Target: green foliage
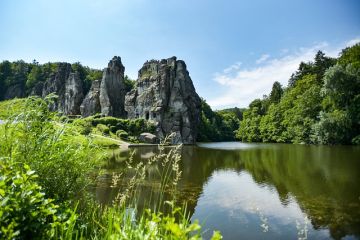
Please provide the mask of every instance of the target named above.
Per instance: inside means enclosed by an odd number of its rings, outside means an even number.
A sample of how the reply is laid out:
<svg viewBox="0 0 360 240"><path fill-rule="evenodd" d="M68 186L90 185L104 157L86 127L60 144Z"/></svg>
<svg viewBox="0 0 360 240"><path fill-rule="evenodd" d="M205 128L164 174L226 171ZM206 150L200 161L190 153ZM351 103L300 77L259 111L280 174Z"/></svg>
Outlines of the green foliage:
<svg viewBox="0 0 360 240"><path fill-rule="evenodd" d="M125 84L125 88L126 92L130 92L135 86L136 81L131 79L126 75L125 74L124 80Z"/></svg>
<svg viewBox="0 0 360 240"><path fill-rule="evenodd" d="M349 143L349 139L350 139L349 135L351 131L351 121L345 111L338 110L334 110L334 111L327 113L322 112L320 115L320 121L314 125L314 141L323 144Z"/></svg>
<svg viewBox="0 0 360 240"><path fill-rule="evenodd" d="M111 133L110 132L109 127L103 124L97 124L96 128L102 133L107 134Z"/></svg>
<svg viewBox="0 0 360 240"><path fill-rule="evenodd" d="M260 137L260 125L261 117L260 113L262 112L259 108L257 103L259 102L257 100L256 104L250 105L251 107L247 110L244 112L243 119L240 124L240 126L237 132L236 133L236 138L246 142L258 142L261 140Z"/></svg>
<svg viewBox="0 0 360 240"><path fill-rule="evenodd" d="M320 116L320 122L313 127L316 131L315 135L318 142L325 144L333 144L340 143L344 144L357 143L356 137L360 134L360 68L356 68L351 63L347 65L336 65L333 67L329 68L325 74L324 81L324 85L322 89L322 93L325 97L323 104L324 110Z"/></svg>
<svg viewBox="0 0 360 240"><path fill-rule="evenodd" d="M38 83L43 82L50 78L51 75L57 72L60 63L52 63L40 64L35 60L31 63L27 63L21 60L14 62L4 61L0 63L0 100L4 100L4 95L8 89L14 86L21 90L21 95L17 97L24 97L29 95L34 87ZM90 88L92 80L102 79L102 71L85 67L78 62L71 65L72 69L72 72L77 72L79 76L83 83L84 92L87 92Z"/></svg>
<svg viewBox="0 0 360 240"><path fill-rule="evenodd" d="M359 69L360 67L360 43L358 43L351 47L348 47L342 50L341 55L338 60L338 63L341 65L346 65L351 63L355 68Z"/></svg>
<svg viewBox="0 0 360 240"><path fill-rule="evenodd" d="M203 98L201 102L202 109L200 117L200 123L198 129L198 134L197 141L227 141L235 139L235 135L234 131L239 128L239 118L238 116L243 114L236 108L234 109L218 111L219 112L213 112L210 106L206 102Z"/></svg>
<svg viewBox="0 0 360 240"><path fill-rule="evenodd" d="M56 113L50 111L48 107L52 100L52 96L44 100L36 97L31 97L25 100L21 113L7 118L5 124L0 124L0 156L8 158L12 161L17 162L25 163L38 173L39 177L37 181L44 187L44 191L49 197L58 199L60 201L67 200L80 193L84 188L88 181L88 174L96 165L97 148L91 144L90 140L80 135L75 129L68 125L58 122Z"/></svg>
<svg viewBox="0 0 360 240"><path fill-rule="evenodd" d="M322 78L327 68L328 68L332 66L336 63L336 59L330 58L331 57L326 57L324 53L320 51L318 51L315 57L314 62L309 62L307 63L301 62L297 71L293 74L289 80L289 87L291 88L295 86L298 80L303 78L306 75L315 75L317 76L317 80L321 85L322 81Z"/></svg>
<svg viewBox="0 0 360 240"><path fill-rule="evenodd" d="M27 75L26 87L27 89L31 89L37 82L40 82L45 80L44 77L42 70L42 69L34 60L34 64L31 69L31 70Z"/></svg>
<svg viewBox="0 0 360 240"><path fill-rule="evenodd" d="M80 119L75 119L72 123L72 124L76 130L77 131L81 134L84 135L89 135L91 132L93 127L91 121L89 121L86 119L78 118Z"/></svg>
<svg viewBox="0 0 360 240"><path fill-rule="evenodd" d="M275 81L272 87L271 94L270 92L269 99L270 103L279 103L280 100L283 94L283 90L281 85L280 83L276 81L276 83Z"/></svg>
<svg viewBox="0 0 360 240"><path fill-rule="evenodd" d="M232 114L237 118L240 120L244 119L243 118L243 112L246 110L243 108L238 108L237 107L233 108L224 109L217 111L217 112L222 115L223 114Z"/></svg>
<svg viewBox="0 0 360 240"><path fill-rule="evenodd" d="M44 193L36 181L38 177L30 168L28 165L18 164L13 163L12 160L4 158L0 158L1 165L0 170L0 200L1 204L0 213L0 239L47 239L51 237L57 225L61 224L61 219L57 214L58 206L53 203L53 200L46 198Z"/></svg>
<svg viewBox="0 0 360 240"><path fill-rule="evenodd" d="M357 144L360 133L360 69L357 63L360 61L359 49L360 45L356 43L354 47L344 49L335 66L336 60L325 56L321 51L317 53L313 62L301 63L298 70L289 80L289 87L283 90L280 84L275 82L269 97L266 96L262 99L255 99L244 113L236 137L243 141L281 142L292 143L349 144Z"/></svg>
<svg viewBox="0 0 360 240"><path fill-rule="evenodd" d="M13 99L11 100L1 101L0 104L0 119L3 120L4 120L12 116L20 114L24 108L26 104L26 99Z"/></svg>
<svg viewBox="0 0 360 240"><path fill-rule="evenodd" d="M89 117L91 118L88 118L91 122L93 126L97 126L98 124L102 124L106 126L110 129L112 133L116 133L117 130L123 130L129 133L129 135L136 136L137 136L141 133L146 132L154 133L155 131L155 126L149 122L144 119L138 118L140 119L121 119L113 117L103 117L95 118Z"/></svg>
<svg viewBox="0 0 360 240"><path fill-rule="evenodd" d="M129 134L125 131L121 129L116 131L116 135L118 138L126 140L129 136Z"/></svg>
<svg viewBox="0 0 360 240"><path fill-rule="evenodd" d="M125 190L119 192L113 206L103 207L86 198L84 190L91 181L89 177L95 175L93 171L97 165L98 148L90 142L92 136L86 137L78 133L79 129L89 127L88 121L93 126L101 125L109 129L104 123L117 125L121 123L134 132L147 125L145 121L135 121L123 122L123 120L110 118L92 118L76 120L71 124L66 123L66 119L60 120L56 113L50 111L48 107L52 102L54 96L49 96L45 100L35 97L25 98L19 113L7 117L4 123L0 125L0 200L0 238L9 239L201 239L199 223L195 222L191 223L189 216L184 208L180 208L170 201L170 212L160 210L164 205L163 196L168 189L174 191L181 175L179 167L181 145L166 152L164 146L159 146L159 154L147 162L131 165L132 157L126 163L128 167L134 174ZM135 218L129 212L140 195L140 184L145 180L147 168L153 168L152 164L158 161L162 162L165 169L159 173L161 177L160 191L162 196L157 207L151 210L141 211ZM221 239L221 235L216 231L212 239ZM81 206L77 208L76 200L81 197ZM99 135L98 139L114 140ZM116 186L118 177L114 176L113 182ZM31 169L36 170L37 176ZM44 196L50 196L53 200Z"/></svg>

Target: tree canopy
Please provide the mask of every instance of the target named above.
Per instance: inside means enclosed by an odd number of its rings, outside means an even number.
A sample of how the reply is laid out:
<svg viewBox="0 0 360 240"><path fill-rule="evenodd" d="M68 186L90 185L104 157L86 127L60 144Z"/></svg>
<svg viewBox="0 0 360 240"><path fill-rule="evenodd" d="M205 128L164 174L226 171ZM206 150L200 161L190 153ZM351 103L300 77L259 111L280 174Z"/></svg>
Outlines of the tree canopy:
<svg viewBox="0 0 360 240"><path fill-rule="evenodd" d="M342 51L338 59L327 57L321 50L316 54L313 62L301 62L297 71L290 77L288 87L283 88L279 82L275 82L269 95L261 99L255 99L244 112L239 128L236 132L236 137L242 141L269 142L330 144L360 144L360 43L359 43Z"/></svg>

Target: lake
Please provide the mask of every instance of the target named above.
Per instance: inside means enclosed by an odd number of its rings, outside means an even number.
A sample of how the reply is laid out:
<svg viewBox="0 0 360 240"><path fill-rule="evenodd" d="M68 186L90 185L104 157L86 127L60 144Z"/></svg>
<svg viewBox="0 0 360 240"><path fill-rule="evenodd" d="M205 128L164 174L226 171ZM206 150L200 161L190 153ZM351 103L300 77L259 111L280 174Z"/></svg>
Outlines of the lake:
<svg viewBox="0 0 360 240"><path fill-rule="evenodd" d="M230 142L223 143L202 143L197 146L183 146L181 150L182 158L180 162L181 178L178 184L178 201L186 202L191 215L191 220L198 219L202 223L204 231L203 235L206 240L211 236L213 230L220 230L225 239L360 239L360 147L346 146L318 146L279 144L265 144ZM129 151L113 151L109 160L105 167L106 171L99 180L94 191L97 200L102 203L111 203L118 190L111 187L111 174L124 169L124 161L129 157ZM147 180L144 184L140 198L144 201L149 198L149 188L157 184L159 180L155 174L160 166L147 170ZM157 147L142 147L136 149L134 155L134 163L148 159L157 152Z"/></svg>

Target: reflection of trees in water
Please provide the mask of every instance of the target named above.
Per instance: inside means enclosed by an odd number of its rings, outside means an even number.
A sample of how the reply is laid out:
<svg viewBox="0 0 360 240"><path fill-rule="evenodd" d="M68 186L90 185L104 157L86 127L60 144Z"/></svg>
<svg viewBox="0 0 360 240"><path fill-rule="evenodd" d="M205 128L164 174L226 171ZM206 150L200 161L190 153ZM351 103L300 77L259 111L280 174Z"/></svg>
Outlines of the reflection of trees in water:
<svg viewBox="0 0 360 240"><path fill-rule="evenodd" d="M360 163L357 158L359 154L359 148L345 147L332 147L288 145L277 144L264 147L236 150L228 150L210 149L188 146L182 147L182 160L181 164L182 178L178 184L179 190L178 201L187 201L189 212L193 213L204 186L215 171L230 169L240 172L244 171L249 172L256 183L275 186L282 204L287 205L291 195L297 201L300 207L309 217L314 229L329 228L332 237L337 239L347 235L360 235L360 189L357 184L360 179ZM109 168L114 169L120 168L126 158L126 153L120 153L119 157L115 154L113 160L109 161ZM135 154L136 162L145 159L155 148L138 148ZM161 170L161 166L157 166L147 173L149 181L155 184L158 177L156 173ZM98 196L106 196L101 200L111 199L111 190L105 188L97 190ZM141 199L149 199L149 188L144 187ZM153 200L157 199L152 193Z"/></svg>

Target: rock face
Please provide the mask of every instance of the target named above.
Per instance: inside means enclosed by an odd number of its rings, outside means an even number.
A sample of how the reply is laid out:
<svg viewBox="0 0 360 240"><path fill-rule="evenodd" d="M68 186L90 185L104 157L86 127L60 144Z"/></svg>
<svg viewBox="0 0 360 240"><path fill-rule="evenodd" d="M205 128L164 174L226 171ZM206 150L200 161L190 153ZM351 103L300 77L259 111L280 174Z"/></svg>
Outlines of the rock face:
<svg viewBox="0 0 360 240"><path fill-rule="evenodd" d="M42 97L45 97L51 93L55 93L58 97L57 101L52 107L53 110L57 110L65 114L67 114L67 113L65 109L65 97L66 85L66 81L69 77L71 72L71 64L67 63L59 63L59 64L55 73L50 76L49 79L47 79L43 85L42 93Z"/></svg>
<svg viewBox="0 0 360 240"><path fill-rule="evenodd" d="M119 56L115 56L110 61L107 68L105 68L101 79L93 81L89 91L85 92L85 75L73 70L72 65L68 63L55 63L56 69L51 71L46 80L37 82L33 88L25 90L26 78L10 86L3 95L5 99L20 97L24 97L28 94L45 97L51 93L55 93L59 97L51 108L67 115L81 115L85 117L100 113L105 116L110 116L134 119L143 118L152 122L156 125L156 134L157 140L152 136L145 139L149 142L156 141L172 134L172 143L176 144L180 143L189 144L195 143L197 134L197 128L200 118L201 104L200 99L196 92L184 62L174 57L167 59L147 61L139 71L135 88L126 94L124 75L124 67Z"/></svg>
<svg viewBox="0 0 360 240"><path fill-rule="evenodd" d="M100 86L101 80L94 80L92 83L91 87L80 107L81 114L83 117L87 117L101 112L100 97Z"/></svg>
<svg viewBox="0 0 360 240"><path fill-rule="evenodd" d="M24 86L23 88L22 84L16 84L11 86L10 86L5 93L4 97L5 101L7 99L17 98L20 98L25 96L24 91Z"/></svg>
<svg viewBox="0 0 360 240"><path fill-rule="evenodd" d="M76 71L75 73L71 73L65 82L65 86L64 105L64 113L68 115L79 115L80 113L80 106L84 98L83 89L83 85L78 73Z"/></svg>
<svg viewBox="0 0 360 240"><path fill-rule="evenodd" d="M200 117L201 104L200 99L196 92L191 79L187 70L184 61L178 60L174 57L168 59L164 59L160 61L153 60L146 62L139 71L135 89L134 89L127 94L125 100L125 108L129 118L144 118L153 122L156 124L156 134L160 139L171 133L175 133L172 139L172 144L177 144L181 143L188 144L192 144L196 142L197 128Z"/></svg>
<svg viewBox="0 0 360 240"><path fill-rule="evenodd" d="M57 102L50 108L53 110L57 110L66 115L81 115L85 117L99 113L105 116L126 117L126 113L124 109L125 94L124 71L125 69L121 62L121 57L114 57L109 63L107 68L104 69L102 79L93 81L90 89L85 96L83 79L80 79L78 72L73 72L70 63L59 63L56 70L44 83L42 82L37 83L33 88L30 94L44 97L54 92L58 97ZM20 97L22 93L21 89L17 87L13 89L8 90L13 94L8 96L8 98Z"/></svg>
<svg viewBox="0 0 360 240"><path fill-rule="evenodd" d="M103 75L100 86L100 96L99 96L101 108L101 113L106 116L122 117L126 117L126 113L124 109L125 93L124 71L125 69L121 61L121 57L115 56L109 63L107 68L104 69Z"/></svg>
<svg viewBox="0 0 360 240"><path fill-rule="evenodd" d="M156 135L149 133L141 133L138 138L141 142L143 142L151 144L156 144L158 142L157 139Z"/></svg>

